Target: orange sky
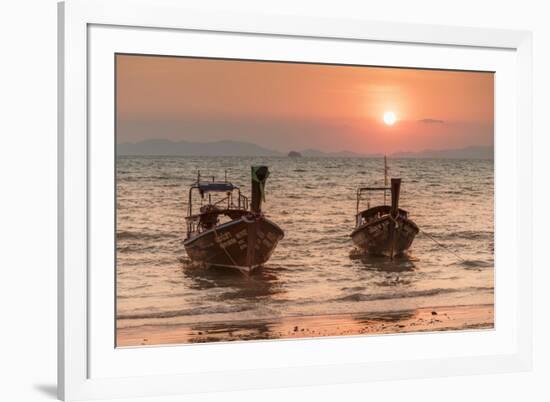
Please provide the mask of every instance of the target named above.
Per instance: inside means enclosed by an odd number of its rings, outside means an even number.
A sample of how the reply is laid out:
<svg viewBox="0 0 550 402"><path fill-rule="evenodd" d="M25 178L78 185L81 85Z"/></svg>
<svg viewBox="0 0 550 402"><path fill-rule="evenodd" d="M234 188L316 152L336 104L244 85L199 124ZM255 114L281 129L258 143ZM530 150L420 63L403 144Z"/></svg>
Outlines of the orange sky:
<svg viewBox="0 0 550 402"><path fill-rule="evenodd" d="M226 139L246 141L281 151L313 148L325 151L347 150L363 153L413 151L493 144L494 83L492 73L487 73L283 63L144 56L118 55L117 60L117 142L122 143L154 138L205 142ZM399 120L392 126L385 125L381 119L385 111L394 111Z"/></svg>

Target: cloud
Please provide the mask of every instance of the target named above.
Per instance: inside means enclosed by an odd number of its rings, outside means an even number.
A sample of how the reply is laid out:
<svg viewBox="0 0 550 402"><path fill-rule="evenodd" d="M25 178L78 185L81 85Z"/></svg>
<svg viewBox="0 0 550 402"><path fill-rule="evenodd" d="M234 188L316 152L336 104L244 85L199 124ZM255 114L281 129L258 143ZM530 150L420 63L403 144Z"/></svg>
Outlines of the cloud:
<svg viewBox="0 0 550 402"><path fill-rule="evenodd" d="M427 118L419 120L419 122L429 124L443 124L444 122L444 120L430 118Z"/></svg>

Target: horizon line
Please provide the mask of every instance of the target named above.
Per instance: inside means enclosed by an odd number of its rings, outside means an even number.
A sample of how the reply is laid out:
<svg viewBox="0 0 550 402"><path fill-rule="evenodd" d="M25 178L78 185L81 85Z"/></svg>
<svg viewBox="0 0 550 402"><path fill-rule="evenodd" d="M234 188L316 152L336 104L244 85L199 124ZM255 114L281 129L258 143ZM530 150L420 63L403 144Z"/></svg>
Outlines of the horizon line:
<svg viewBox="0 0 550 402"><path fill-rule="evenodd" d="M291 152L302 152L313 151L327 154L342 153L351 153L360 156L394 155L397 154L416 154L428 152L453 151L460 150L465 150L471 148L494 148L494 144L475 144L458 147L442 148L425 148L421 150L399 150L391 152L376 151L372 152L353 151L348 149L344 149L327 151L316 148L289 148L286 150L281 150L262 145L244 140L225 139L206 141L197 141L184 139L178 140L163 138L151 138L149 139L145 139L134 142L129 141L115 144L118 146L125 145L138 145L138 144L150 141L159 141L173 143L180 143L201 144L206 145L227 142L237 143L255 146L269 151L283 154L287 154Z"/></svg>

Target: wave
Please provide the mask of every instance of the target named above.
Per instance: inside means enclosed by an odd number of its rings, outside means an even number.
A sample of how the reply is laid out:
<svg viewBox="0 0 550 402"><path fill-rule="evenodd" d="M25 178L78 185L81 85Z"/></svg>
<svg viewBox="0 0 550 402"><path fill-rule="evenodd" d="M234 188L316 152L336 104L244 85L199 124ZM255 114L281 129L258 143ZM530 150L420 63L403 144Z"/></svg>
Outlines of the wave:
<svg viewBox="0 0 550 402"><path fill-rule="evenodd" d="M251 308L242 306L240 307L219 306L217 307L200 307L182 310L177 310L146 313L136 313L118 314L116 319L123 320L150 319L160 319L180 317L209 314L236 313L251 310Z"/></svg>
<svg viewBox="0 0 550 402"><path fill-rule="evenodd" d="M494 288L482 287L471 287L469 288L458 289L446 288L439 288L405 292L398 294L371 294L355 293L331 300L337 302L350 302L371 301L384 300L399 299L421 297L426 297L435 296L443 294L447 294L471 291L494 291Z"/></svg>
<svg viewBox="0 0 550 402"><path fill-rule="evenodd" d="M467 268L464 269L484 268L492 268L494 264L491 262L479 260L466 260L459 263Z"/></svg>
<svg viewBox="0 0 550 402"><path fill-rule="evenodd" d="M343 291L349 290L354 291L361 291L366 289L366 287L362 286L357 286L353 287L344 287L340 289Z"/></svg>
<svg viewBox="0 0 550 402"><path fill-rule="evenodd" d="M183 180L181 176L159 175L144 175L142 176L135 174L131 176L125 176L119 177L118 181L123 182L149 181L163 181L168 180L179 181ZM126 173L129 174L131 173Z"/></svg>
<svg viewBox="0 0 550 402"><path fill-rule="evenodd" d="M463 231L454 231L450 233L441 235L440 238L446 240L453 240L458 238L470 240L491 239L495 236L493 231L481 230L477 231L469 230L465 230Z"/></svg>
<svg viewBox="0 0 550 402"><path fill-rule="evenodd" d="M175 238L179 237L175 234L167 233L149 233L141 232L123 231L119 231L116 236L118 240L138 239L143 240L154 240L171 238Z"/></svg>

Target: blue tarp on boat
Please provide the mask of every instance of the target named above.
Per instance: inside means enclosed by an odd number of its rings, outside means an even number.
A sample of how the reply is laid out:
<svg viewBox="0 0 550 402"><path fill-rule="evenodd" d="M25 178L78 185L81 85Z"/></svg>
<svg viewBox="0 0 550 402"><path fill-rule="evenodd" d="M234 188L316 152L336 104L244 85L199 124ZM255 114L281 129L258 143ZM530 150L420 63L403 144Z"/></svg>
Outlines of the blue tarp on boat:
<svg viewBox="0 0 550 402"><path fill-rule="evenodd" d="M232 191L237 188L230 183L217 183L213 182L215 183L202 183L197 186L197 187L202 194L210 192L228 192Z"/></svg>

